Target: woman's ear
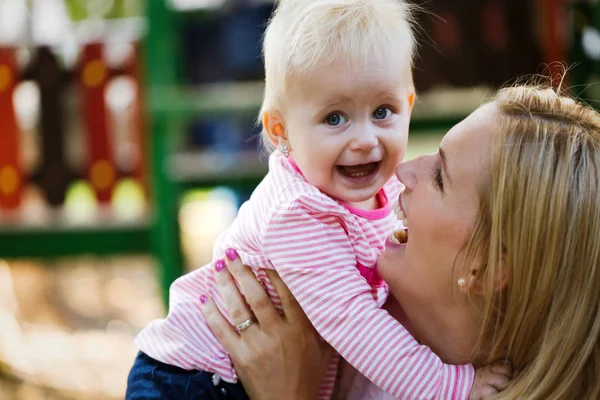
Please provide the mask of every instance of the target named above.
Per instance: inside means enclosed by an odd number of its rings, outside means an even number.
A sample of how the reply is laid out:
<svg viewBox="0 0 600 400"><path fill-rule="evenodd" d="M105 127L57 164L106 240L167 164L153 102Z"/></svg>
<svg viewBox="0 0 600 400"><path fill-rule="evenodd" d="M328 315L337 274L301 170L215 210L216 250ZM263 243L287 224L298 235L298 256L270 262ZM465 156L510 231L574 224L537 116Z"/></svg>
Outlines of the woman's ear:
<svg viewBox="0 0 600 400"><path fill-rule="evenodd" d="M263 128L266 132L271 142L276 148L283 142L287 142L287 134L284 127L282 120L275 114L270 112L265 112L263 116Z"/></svg>
<svg viewBox="0 0 600 400"><path fill-rule="evenodd" d="M483 271L475 269L470 271L469 277L464 277L459 279L458 285L461 291L471 293L480 296L484 294L488 290L481 274ZM505 272L504 263L504 256L502 262L496 272L491 284L492 285L491 290L495 292L503 290L508 286L508 278Z"/></svg>

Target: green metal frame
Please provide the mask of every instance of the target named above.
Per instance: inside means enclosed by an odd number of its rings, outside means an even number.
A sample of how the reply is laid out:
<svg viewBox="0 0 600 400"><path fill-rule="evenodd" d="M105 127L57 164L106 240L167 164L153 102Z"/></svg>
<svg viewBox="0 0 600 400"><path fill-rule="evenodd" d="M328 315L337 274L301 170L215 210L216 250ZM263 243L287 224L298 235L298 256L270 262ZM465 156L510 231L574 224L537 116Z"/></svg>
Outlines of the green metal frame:
<svg viewBox="0 0 600 400"><path fill-rule="evenodd" d="M150 248L149 237L150 230L148 226L142 225L128 226L88 228L58 228L54 227L42 228L3 228L0 232L0 256L7 258L19 258L25 256L29 258L49 258L88 254L106 255L111 254L136 254L148 252Z"/></svg>
<svg viewBox="0 0 600 400"><path fill-rule="evenodd" d="M168 175L167 163L172 144L171 137L175 122L173 116L151 107L161 95L155 88L166 87L177 87L177 63L176 34L174 21L176 17L167 6L165 1L154 0L147 3L148 34L145 45L146 66L150 109L149 117L150 135L151 175L153 179L153 198L152 208L155 213L151 238L151 248L159 263L161 288L165 304L168 304L169 285L183 273L183 261L180 246L180 233L177 219L180 190L178 183L171 180Z"/></svg>

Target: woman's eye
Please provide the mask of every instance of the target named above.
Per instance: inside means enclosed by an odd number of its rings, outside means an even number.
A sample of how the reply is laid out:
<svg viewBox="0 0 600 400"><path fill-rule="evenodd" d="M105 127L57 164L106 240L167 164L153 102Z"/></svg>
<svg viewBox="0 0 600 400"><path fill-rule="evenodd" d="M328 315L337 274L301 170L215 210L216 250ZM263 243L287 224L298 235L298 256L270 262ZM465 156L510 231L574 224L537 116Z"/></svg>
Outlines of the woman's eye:
<svg viewBox="0 0 600 400"><path fill-rule="evenodd" d="M331 126L337 126L345 124L347 121L345 117L342 114L338 113L332 113L327 116L325 120L326 123Z"/></svg>
<svg viewBox="0 0 600 400"><path fill-rule="evenodd" d="M388 118L392 115L393 111L388 107L379 107L374 111L373 116L374 119L381 120Z"/></svg>
<svg viewBox="0 0 600 400"><path fill-rule="evenodd" d="M434 171L434 176L433 176L436 186L441 190L443 190L443 185L442 172L441 167L436 167Z"/></svg>

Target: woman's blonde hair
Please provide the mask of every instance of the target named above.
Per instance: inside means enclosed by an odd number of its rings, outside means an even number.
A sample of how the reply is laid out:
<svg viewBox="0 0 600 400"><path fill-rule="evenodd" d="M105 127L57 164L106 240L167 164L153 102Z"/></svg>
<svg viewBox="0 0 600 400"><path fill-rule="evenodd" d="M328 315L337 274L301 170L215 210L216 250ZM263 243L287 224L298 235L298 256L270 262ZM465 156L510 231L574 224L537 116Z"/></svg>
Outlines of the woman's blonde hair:
<svg viewBox="0 0 600 400"><path fill-rule="evenodd" d="M480 215L466 254L470 271L482 285L484 304L478 311L482 317L479 353L488 356L483 361L508 358L515 368L515 377L507 389L497 397L504 399L600 399L600 114L591 108L578 103L552 89L539 86L518 86L500 90L494 99L500 120L493 141L490 184L482 190ZM505 289L497 290L504 277L507 283ZM476 265L473 260L483 260Z"/></svg>
<svg viewBox="0 0 600 400"><path fill-rule="evenodd" d="M263 102L258 122L261 123L265 112L281 111L289 84L295 79L305 76L319 66L326 66L336 61L344 62L351 67L365 68L378 57L397 57L400 66L398 73L410 73L415 46L412 25L411 6L403 0L279 0L275 11L267 27L263 42L263 51L265 70L265 89ZM274 150L263 129L263 143L267 150Z"/></svg>

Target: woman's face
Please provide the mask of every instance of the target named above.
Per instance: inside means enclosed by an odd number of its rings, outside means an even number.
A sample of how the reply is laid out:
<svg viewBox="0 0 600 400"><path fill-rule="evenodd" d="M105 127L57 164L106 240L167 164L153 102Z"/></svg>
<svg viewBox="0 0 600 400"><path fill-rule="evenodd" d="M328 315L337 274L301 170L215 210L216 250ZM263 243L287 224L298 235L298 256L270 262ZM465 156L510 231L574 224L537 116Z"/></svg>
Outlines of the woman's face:
<svg viewBox="0 0 600 400"><path fill-rule="evenodd" d="M496 109L493 103L481 107L449 131L442 141L438 152L420 157L402 164L396 169L396 175L406 187L399 200L406 217L408 228L408 241L404 244L386 243L386 249L378 261L378 268L381 275L389 284L392 292L403 308L410 323L413 335L424 344L428 345L446 361L455 363L468 361L478 333L478 329L466 303L466 295L457 282L463 272L462 263L464 249L474 228L478 216L480 188L489 174L490 149Z"/></svg>

